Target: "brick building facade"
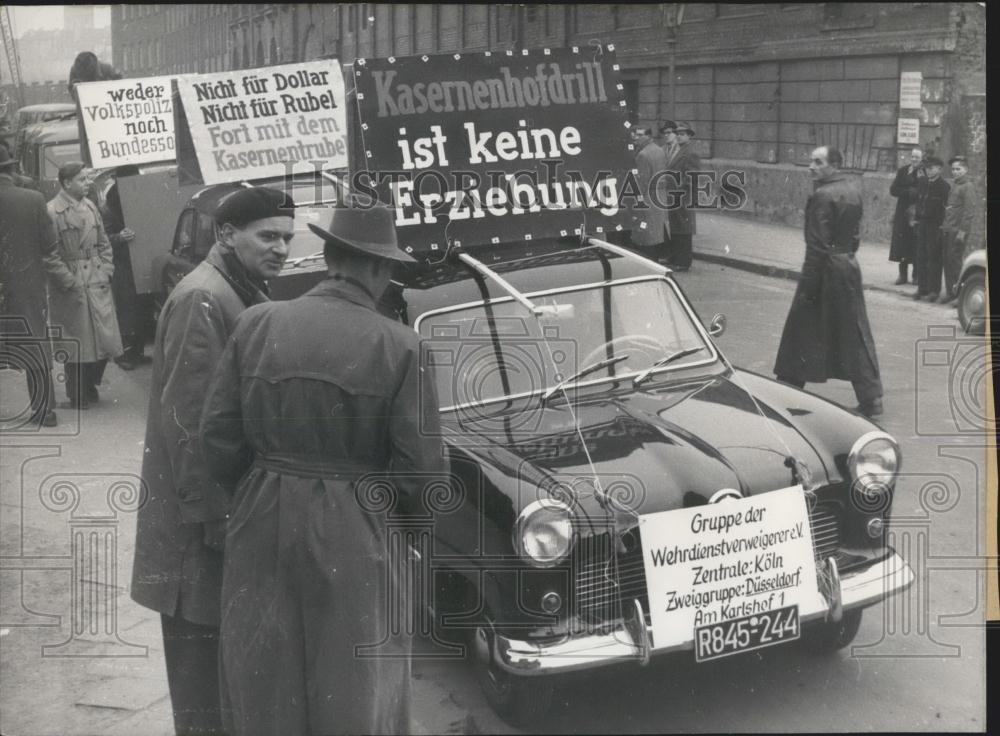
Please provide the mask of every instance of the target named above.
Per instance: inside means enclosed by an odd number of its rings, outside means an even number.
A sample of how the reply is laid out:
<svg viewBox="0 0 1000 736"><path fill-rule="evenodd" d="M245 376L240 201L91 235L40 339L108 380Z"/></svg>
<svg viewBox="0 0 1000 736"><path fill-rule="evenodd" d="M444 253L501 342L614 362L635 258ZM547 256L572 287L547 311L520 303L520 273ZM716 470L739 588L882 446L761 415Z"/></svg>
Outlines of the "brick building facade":
<svg viewBox="0 0 1000 736"><path fill-rule="evenodd" d="M848 167L859 174L866 197L865 237L888 240L895 201L888 194L889 177L909 147L897 145L900 74L909 71L922 72L920 123L920 142L946 158L956 152L985 153L985 9L976 3L762 3L515 5L338 4L175 6L189 14L201 6L212 24L189 18L177 40L186 44L178 62L132 68L125 57L120 65L128 72L206 71L219 64L217 25L225 15L227 38L224 68L235 69L333 56L346 60L425 53L613 43L622 67L631 114L637 122L654 124L666 118L689 121L697 131L696 144L708 165L720 169L738 168L747 172L748 215L798 225L811 184L805 165L808 152L820 142L841 147ZM985 188L985 162L976 161L972 174ZM206 35L208 27L216 40L199 46L193 37ZM122 43L143 46L142 38L125 33ZM112 19L113 28L123 12L118 5ZM146 28L147 37L156 43L157 33ZM121 47L115 35L116 66Z"/></svg>

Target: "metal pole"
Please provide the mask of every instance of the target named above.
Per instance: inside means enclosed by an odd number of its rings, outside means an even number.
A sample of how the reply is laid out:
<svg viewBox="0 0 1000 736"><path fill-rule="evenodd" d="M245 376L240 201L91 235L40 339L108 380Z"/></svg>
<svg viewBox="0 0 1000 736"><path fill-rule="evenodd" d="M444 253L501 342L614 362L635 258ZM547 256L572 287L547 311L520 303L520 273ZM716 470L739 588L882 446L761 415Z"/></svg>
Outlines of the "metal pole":
<svg viewBox="0 0 1000 736"><path fill-rule="evenodd" d="M465 253L457 253L458 259L472 268L485 277L491 279L512 297L521 304L533 314L537 316L541 314L542 310L534 304L501 276L481 262L473 257Z"/></svg>

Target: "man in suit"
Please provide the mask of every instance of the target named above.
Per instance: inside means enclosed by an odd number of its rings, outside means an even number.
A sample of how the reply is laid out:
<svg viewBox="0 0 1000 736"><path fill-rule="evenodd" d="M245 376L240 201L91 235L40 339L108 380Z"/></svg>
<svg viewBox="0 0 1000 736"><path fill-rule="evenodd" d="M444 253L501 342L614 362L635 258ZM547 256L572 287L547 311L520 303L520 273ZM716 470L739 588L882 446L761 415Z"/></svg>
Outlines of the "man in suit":
<svg viewBox="0 0 1000 736"><path fill-rule="evenodd" d="M671 246L669 265L674 271L687 271L691 266L693 249L692 240L696 230L696 186L691 173L701 170L700 159L693 149L692 140L695 132L689 124L681 122L676 125L677 150L666 166L670 174L670 178L676 187L672 193L674 198L668 201L670 238Z"/></svg>
<svg viewBox="0 0 1000 736"><path fill-rule="evenodd" d="M29 421L48 427L57 426L58 420L54 411L55 395L51 372L52 358L47 333L46 271L66 286L72 286L72 278L62 267L57 250L58 237L47 211L44 196L39 192L18 186L15 181L16 164L5 147L0 147L0 316L0 343L5 343L0 351L7 365L25 370L30 404Z"/></svg>
<svg viewBox="0 0 1000 736"><path fill-rule="evenodd" d="M238 188L221 199L214 215L220 236L202 263L181 280L166 300L159 319L154 346L151 391L141 476L149 496L138 512L132 591L134 601L161 614L165 660L177 734L215 734L223 731L218 672L222 548L229 505L228 491L210 479L197 440L198 426L209 381L239 314L251 305L267 301L266 280L278 275L288 254L293 231L293 200L274 188Z"/></svg>
<svg viewBox="0 0 1000 736"><path fill-rule="evenodd" d="M913 300L937 301L940 295L943 263L941 228L944 222L950 186L941 176L943 162L938 156L927 156L924 161L926 180L920 187L916 207L918 234L915 271L919 272L918 290L913 296Z"/></svg>
<svg viewBox="0 0 1000 736"><path fill-rule="evenodd" d="M665 245L668 235L667 213L664 209L663 196L663 178L662 173L666 165L666 157L663 149L653 141L650 127L638 126L633 129L633 142L636 153L636 179L642 199L633 206L631 233L632 244L639 248L647 250L652 258L666 261Z"/></svg>

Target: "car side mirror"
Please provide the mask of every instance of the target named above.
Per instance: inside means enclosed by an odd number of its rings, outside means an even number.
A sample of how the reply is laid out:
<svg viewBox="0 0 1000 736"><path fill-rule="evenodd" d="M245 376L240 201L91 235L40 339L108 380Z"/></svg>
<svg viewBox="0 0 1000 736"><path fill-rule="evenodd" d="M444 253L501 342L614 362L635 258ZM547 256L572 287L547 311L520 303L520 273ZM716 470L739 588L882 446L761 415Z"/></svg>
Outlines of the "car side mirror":
<svg viewBox="0 0 1000 736"><path fill-rule="evenodd" d="M727 320L724 314L716 313L711 320L708 331L710 336L715 337L721 336L725 332Z"/></svg>

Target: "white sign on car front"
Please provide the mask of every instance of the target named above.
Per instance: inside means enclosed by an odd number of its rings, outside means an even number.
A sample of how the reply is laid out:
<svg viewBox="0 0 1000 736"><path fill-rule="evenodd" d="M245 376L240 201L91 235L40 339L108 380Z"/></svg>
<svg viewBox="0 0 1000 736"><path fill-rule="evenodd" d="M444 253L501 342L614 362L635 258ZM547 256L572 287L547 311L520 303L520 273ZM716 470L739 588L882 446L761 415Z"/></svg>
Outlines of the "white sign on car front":
<svg viewBox="0 0 1000 736"><path fill-rule="evenodd" d="M176 157L175 146L174 117L171 99L171 76L163 76L85 83L77 85L80 112L85 132L92 166L100 169L132 164L144 164L173 161Z"/></svg>
<svg viewBox="0 0 1000 736"><path fill-rule="evenodd" d="M321 161L323 169L347 168L348 162L347 126L345 108L345 86L339 62L334 59L204 75L178 80L179 93L204 184L213 184L284 176L293 163Z"/></svg>
<svg viewBox="0 0 1000 736"><path fill-rule="evenodd" d="M654 649L683 645L692 640L696 627L797 605L803 615L826 608L818 588L809 516L802 488L797 486L744 498L642 516L640 526L652 626Z"/></svg>

